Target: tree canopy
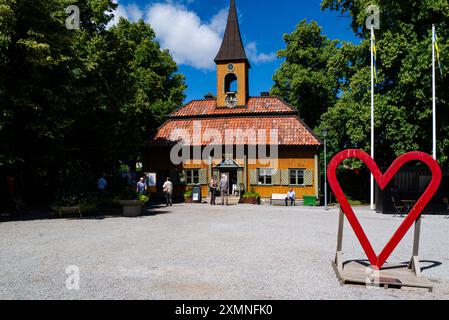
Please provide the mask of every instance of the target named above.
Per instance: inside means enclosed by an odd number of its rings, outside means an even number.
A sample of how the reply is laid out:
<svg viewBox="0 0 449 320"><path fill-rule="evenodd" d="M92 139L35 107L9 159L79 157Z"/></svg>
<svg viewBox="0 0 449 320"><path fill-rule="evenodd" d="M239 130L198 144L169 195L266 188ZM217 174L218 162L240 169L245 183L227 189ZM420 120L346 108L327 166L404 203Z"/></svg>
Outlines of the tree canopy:
<svg viewBox="0 0 449 320"><path fill-rule="evenodd" d="M278 53L285 61L274 77L275 84L272 91L286 98L299 109L301 115L319 134L323 128L329 128L329 157L345 148L358 148L370 151L370 31L366 29L365 22L368 15L365 10L371 4L377 4L380 8L381 30L376 30L378 82L375 87L375 132L376 159L381 166L388 166L398 155L411 151L419 150L432 153L432 41L431 32L432 24L436 25L441 53L442 74L437 76L438 160L443 164L449 163L449 93L446 89L449 84L449 4L447 0L400 1L322 0L322 8L349 15L352 19L351 28L361 39L360 43L339 42L328 40L314 22L307 24L303 21L293 33L285 36L286 48ZM304 81L314 84L308 87L303 86ZM320 121L315 121L311 114L317 115ZM306 102L311 96L316 103ZM317 71L322 77L314 76Z"/></svg>
<svg viewBox="0 0 449 320"><path fill-rule="evenodd" d="M140 158L144 142L153 130L163 122L167 114L183 103L185 86L184 77L177 72L177 66L168 52L161 50L151 26L142 21L131 23L122 17L116 26L109 26L116 4L109 0L0 0L0 165L18 170L27 177L27 185L42 184L54 185L56 180L70 174L68 168L75 167L82 168L83 180L96 179L99 172L113 170L120 161L134 161ZM80 30L67 30L65 23L68 16L65 12L66 7L75 3L80 9L81 16Z"/></svg>
<svg viewBox="0 0 449 320"><path fill-rule="evenodd" d="M285 60L278 71L274 74L273 79L275 83L270 93L282 97L298 109L302 117L310 127L315 127L318 123L321 115L328 110L329 107L335 104L339 88L338 81L335 77L329 77L329 62L332 56L336 53L338 41L331 41L325 36L321 35L321 29L316 22L307 23L304 19L298 25L293 33L284 35L284 40L286 44L286 48L278 52L278 57Z"/></svg>

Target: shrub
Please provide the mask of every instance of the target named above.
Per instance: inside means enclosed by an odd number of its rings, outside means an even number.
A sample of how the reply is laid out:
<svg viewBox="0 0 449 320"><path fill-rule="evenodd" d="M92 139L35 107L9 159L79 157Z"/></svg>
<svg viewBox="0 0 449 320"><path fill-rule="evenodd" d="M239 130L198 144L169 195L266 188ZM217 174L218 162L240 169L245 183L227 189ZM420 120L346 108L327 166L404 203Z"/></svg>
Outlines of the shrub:
<svg viewBox="0 0 449 320"><path fill-rule="evenodd" d="M96 197L91 194L87 193L80 193L72 192L66 191L68 192L59 192L56 199L55 206L64 207L86 206L88 205L96 202L95 198Z"/></svg>
<svg viewBox="0 0 449 320"><path fill-rule="evenodd" d="M120 194L118 197L121 199L119 200L134 200L138 199L138 194L134 189L130 188L125 188Z"/></svg>
<svg viewBox="0 0 449 320"><path fill-rule="evenodd" d="M141 195L143 194L139 195L137 199L140 201L145 202L143 203L147 203L150 199L150 197L146 195Z"/></svg>
<svg viewBox="0 0 449 320"><path fill-rule="evenodd" d="M184 193L184 197L185 199L187 198L191 198L193 193L192 194L192 190L188 190Z"/></svg>
<svg viewBox="0 0 449 320"><path fill-rule="evenodd" d="M260 198L260 194L256 192L246 192L243 196L243 198L254 198L258 199Z"/></svg>

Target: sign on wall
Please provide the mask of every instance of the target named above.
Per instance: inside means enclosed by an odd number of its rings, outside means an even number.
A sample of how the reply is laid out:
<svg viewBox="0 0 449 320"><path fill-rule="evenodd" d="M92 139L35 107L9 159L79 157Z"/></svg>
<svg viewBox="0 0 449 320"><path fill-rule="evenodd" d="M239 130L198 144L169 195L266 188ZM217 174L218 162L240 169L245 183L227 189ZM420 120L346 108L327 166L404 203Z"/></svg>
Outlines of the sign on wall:
<svg viewBox="0 0 449 320"><path fill-rule="evenodd" d="M155 173L149 173L147 174L148 180L147 178L148 187L156 187L157 183L157 174Z"/></svg>

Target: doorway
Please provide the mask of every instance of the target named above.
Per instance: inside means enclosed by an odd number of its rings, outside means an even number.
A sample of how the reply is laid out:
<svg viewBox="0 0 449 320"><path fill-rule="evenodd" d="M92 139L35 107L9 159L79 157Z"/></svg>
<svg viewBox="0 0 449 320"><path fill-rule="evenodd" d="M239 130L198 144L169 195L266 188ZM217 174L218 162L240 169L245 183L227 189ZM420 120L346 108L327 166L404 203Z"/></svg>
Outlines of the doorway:
<svg viewBox="0 0 449 320"><path fill-rule="evenodd" d="M220 171L220 178L221 180L221 176L224 175L227 177L229 183L228 184L228 192L229 196L239 196L238 179L237 174L237 170L227 170L225 171Z"/></svg>

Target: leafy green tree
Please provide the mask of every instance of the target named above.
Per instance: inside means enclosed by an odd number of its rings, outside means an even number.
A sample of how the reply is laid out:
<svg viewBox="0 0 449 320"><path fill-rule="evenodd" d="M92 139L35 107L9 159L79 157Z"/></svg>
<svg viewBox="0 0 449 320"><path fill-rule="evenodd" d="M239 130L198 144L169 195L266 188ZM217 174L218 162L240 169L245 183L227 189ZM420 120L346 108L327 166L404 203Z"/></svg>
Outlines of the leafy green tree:
<svg viewBox="0 0 449 320"><path fill-rule="evenodd" d="M1 152L0 162L9 164L24 176L31 185L34 178L39 179L39 175L45 175L52 166L59 143L63 142L65 130L71 125L72 121L66 111L69 103L70 61L73 54L70 44L71 36L63 22L64 2L51 0L37 1L0 0L0 108L1 112L0 131Z"/></svg>
<svg viewBox="0 0 449 320"><path fill-rule="evenodd" d="M449 149L449 92L443 88L448 88L449 74L449 48L448 43L449 5L446 0L424 1L392 1L380 0L376 2L381 10L381 29L376 31L378 58L378 82L375 89L375 102L376 158L380 165L387 166L399 155L410 151L419 150L432 153L432 133L431 26L435 22L440 40L442 71L442 76L437 78L438 130L438 155L441 163L448 163ZM374 1L352 0L323 0L322 5L323 9L335 10L353 17L351 26L356 34L363 38L360 44L344 44L332 61L341 61L337 65L337 75L344 84L338 102L322 116L320 128L328 127L330 131L330 155L344 148L352 147L370 150L370 31L365 28L366 13L365 8Z"/></svg>
<svg viewBox="0 0 449 320"><path fill-rule="evenodd" d="M286 44L286 48L278 52L278 57L285 60L274 75L273 79L275 83L271 91L272 94L282 97L296 107L307 124L313 128L317 125L322 114L327 111L329 107L334 105L336 101L339 88L339 84L338 79L329 74L331 66L329 64L331 57L334 56L337 50L338 41L332 41L321 34L321 29L316 22L308 23L304 20L299 23L294 32L284 35L284 40Z"/></svg>
<svg viewBox="0 0 449 320"><path fill-rule="evenodd" d="M121 19L118 25L108 28L113 12L117 5L109 0L0 0L0 168L7 164L19 175L25 178L29 193L51 192L58 184L74 177L74 173L84 172L84 176L76 175L77 179L92 187L95 180L102 171L114 171L120 161L135 161L140 158L145 141L153 130L163 122L167 114L183 102L185 88L184 77L177 72L177 66L167 51L162 51L150 26L142 21L134 23ZM66 17L65 8L75 3L81 11L81 28L77 30L68 30L65 25Z"/></svg>

